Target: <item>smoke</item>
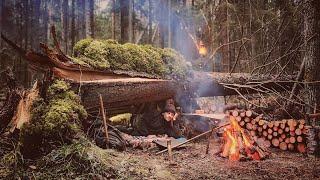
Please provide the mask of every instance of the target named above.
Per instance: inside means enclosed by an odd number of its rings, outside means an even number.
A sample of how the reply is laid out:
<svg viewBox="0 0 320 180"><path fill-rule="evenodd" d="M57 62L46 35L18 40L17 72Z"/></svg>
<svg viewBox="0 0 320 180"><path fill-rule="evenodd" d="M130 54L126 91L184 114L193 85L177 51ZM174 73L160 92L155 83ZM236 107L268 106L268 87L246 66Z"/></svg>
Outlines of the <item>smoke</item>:
<svg viewBox="0 0 320 180"><path fill-rule="evenodd" d="M180 4L174 4L172 1L171 4L162 3L162 1L158 1L155 11L155 18L159 24L160 32L166 47L170 46L184 56L186 60L195 65L196 60L201 60L198 48L201 37L202 32L201 31L205 23L203 19L195 16L196 12L189 7L185 7ZM200 82L195 82L195 79L193 75L191 75L188 80L184 82L184 88L177 90L176 99L181 106L183 112L191 113L195 110L200 108L196 101L196 98L201 97L205 94L210 94L215 93L220 90L216 88L210 77L199 78ZM169 34L171 31L171 35ZM171 37L171 41L169 41Z"/></svg>

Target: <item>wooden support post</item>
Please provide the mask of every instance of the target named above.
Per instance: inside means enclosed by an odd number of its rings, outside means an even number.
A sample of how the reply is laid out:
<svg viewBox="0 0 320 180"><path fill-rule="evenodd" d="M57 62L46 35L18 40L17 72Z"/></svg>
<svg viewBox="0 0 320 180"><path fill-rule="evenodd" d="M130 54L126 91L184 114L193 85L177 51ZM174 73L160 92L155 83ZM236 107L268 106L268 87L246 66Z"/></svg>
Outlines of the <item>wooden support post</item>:
<svg viewBox="0 0 320 180"><path fill-rule="evenodd" d="M171 143L171 139L167 141L167 146L169 159L170 163L173 161L172 147Z"/></svg>
<svg viewBox="0 0 320 180"><path fill-rule="evenodd" d="M101 94L99 95L100 101L100 107L102 115L104 128L105 132L106 140L106 144L108 147L109 141L108 132L108 128L107 124L106 119L105 111L103 103L102 95Z"/></svg>
<svg viewBox="0 0 320 180"><path fill-rule="evenodd" d="M207 155L209 153L210 143L211 137L212 137L214 132L214 128L212 128L211 132L208 136L207 140L206 153Z"/></svg>

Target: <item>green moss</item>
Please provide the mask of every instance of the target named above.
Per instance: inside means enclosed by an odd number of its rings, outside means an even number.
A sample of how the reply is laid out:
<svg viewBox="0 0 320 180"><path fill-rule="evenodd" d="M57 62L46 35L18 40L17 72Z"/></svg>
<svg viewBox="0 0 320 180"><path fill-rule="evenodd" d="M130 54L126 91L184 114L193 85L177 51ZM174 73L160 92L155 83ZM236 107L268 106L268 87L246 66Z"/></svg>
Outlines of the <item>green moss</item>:
<svg viewBox="0 0 320 180"><path fill-rule="evenodd" d="M90 45L93 40L92 38L89 38L85 39L78 41L75 45L73 49L75 57L76 56L79 54L83 54L85 49Z"/></svg>
<svg viewBox="0 0 320 180"><path fill-rule="evenodd" d="M88 67L92 67L87 63L86 63L88 60L80 58L76 58L68 56L68 58L70 58L73 62L82 66ZM85 58L84 56L83 58Z"/></svg>
<svg viewBox="0 0 320 180"><path fill-rule="evenodd" d="M166 48L162 50L162 58L166 66L167 70L167 76L173 77L175 78L182 79L186 78L187 74L191 69L191 68L186 61L182 55L173 49Z"/></svg>
<svg viewBox="0 0 320 180"><path fill-rule="evenodd" d="M146 52L146 58L149 63L151 68L152 68L152 74L156 74L161 75L161 76L165 74L166 70L165 64L163 62L161 54L157 51L157 48L153 47L150 45L144 45L140 47Z"/></svg>
<svg viewBox="0 0 320 180"><path fill-rule="evenodd" d="M135 70L139 72L143 72L152 73L152 68L146 57L148 56L147 52L145 51L137 45L129 43L127 43L123 45L124 49L131 55L129 56L128 57L128 65L129 63L132 69L130 70Z"/></svg>
<svg viewBox="0 0 320 180"><path fill-rule="evenodd" d="M66 92L70 89L71 86L67 83L64 81L60 80L56 80L48 89L48 93L47 94L51 97L52 97L56 95L61 93Z"/></svg>
<svg viewBox="0 0 320 180"><path fill-rule="evenodd" d="M83 39L79 41L74 45L73 50L74 55L77 56L79 54L83 54L85 49L90 45L93 40L94 39L88 38L87 39Z"/></svg>
<svg viewBox="0 0 320 180"><path fill-rule="evenodd" d="M172 49L162 49L153 47L149 45L137 45L129 43L122 45L114 40L99 40L85 39L87 40L82 40L77 43L74 48L76 57L70 58L76 63L87 66L87 65L97 69L108 70L124 70L129 71L144 72L149 74L158 75L167 78L185 78L190 68L186 65L187 63L181 54Z"/></svg>
<svg viewBox="0 0 320 180"><path fill-rule="evenodd" d="M83 120L87 118L87 113L84 108L80 103L80 99L74 92L70 90L70 85L64 81L56 80L48 89L48 102L46 102L41 99L37 99L33 106L31 114L31 121L21 129L21 135L22 151L24 155L32 157L48 152L64 143L70 143L78 134L82 133L81 128Z"/></svg>

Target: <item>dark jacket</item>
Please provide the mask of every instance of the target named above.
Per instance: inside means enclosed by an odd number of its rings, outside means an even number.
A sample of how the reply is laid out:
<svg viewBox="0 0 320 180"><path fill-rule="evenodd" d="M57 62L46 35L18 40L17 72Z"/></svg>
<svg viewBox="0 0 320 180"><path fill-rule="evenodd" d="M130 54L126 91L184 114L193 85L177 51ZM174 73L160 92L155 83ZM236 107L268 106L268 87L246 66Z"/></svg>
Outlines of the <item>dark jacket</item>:
<svg viewBox="0 0 320 180"><path fill-rule="evenodd" d="M140 135L144 136L151 135L157 135L166 134L171 137L177 138L181 137L180 131L179 131L177 126L171 127L171 124L165 120L161 112L150 112L148 113L144 113L140 118L136 120L136 126L134 126L134 131L133 135Z"/></svg>

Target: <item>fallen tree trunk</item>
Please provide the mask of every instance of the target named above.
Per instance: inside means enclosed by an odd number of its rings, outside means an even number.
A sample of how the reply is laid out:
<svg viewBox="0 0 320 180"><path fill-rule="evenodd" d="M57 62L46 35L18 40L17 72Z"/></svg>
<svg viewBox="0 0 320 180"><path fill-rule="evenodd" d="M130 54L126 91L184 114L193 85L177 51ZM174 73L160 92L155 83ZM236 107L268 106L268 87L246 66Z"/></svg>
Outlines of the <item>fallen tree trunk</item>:
<svg viewBox="0 0 320 180"><path fill-rule="evenodd" d="M263 92L291 90L295 77L285 77L282 79L273 79L269 76L254 78L248 74L239 73L230 75L226 73L193 72L191 76L183 82L172 80L165 80L153 75L137 72L97 70L71 62L70 58L63 54L61 50L51 49L43 44L41 46L45 55L33 52L27 52L16 45L2 35L2 38L11 45L27 60L32 67L39 70L51 70L55 77L69 80L73 84L75 88L79 88L84 106L88 109L94 109L99 107L99 98L98 94L102 94L105 106L109 108L118 107L129 106L146 102L150 102L175 97L203 97L222 96Z"/></svg>

